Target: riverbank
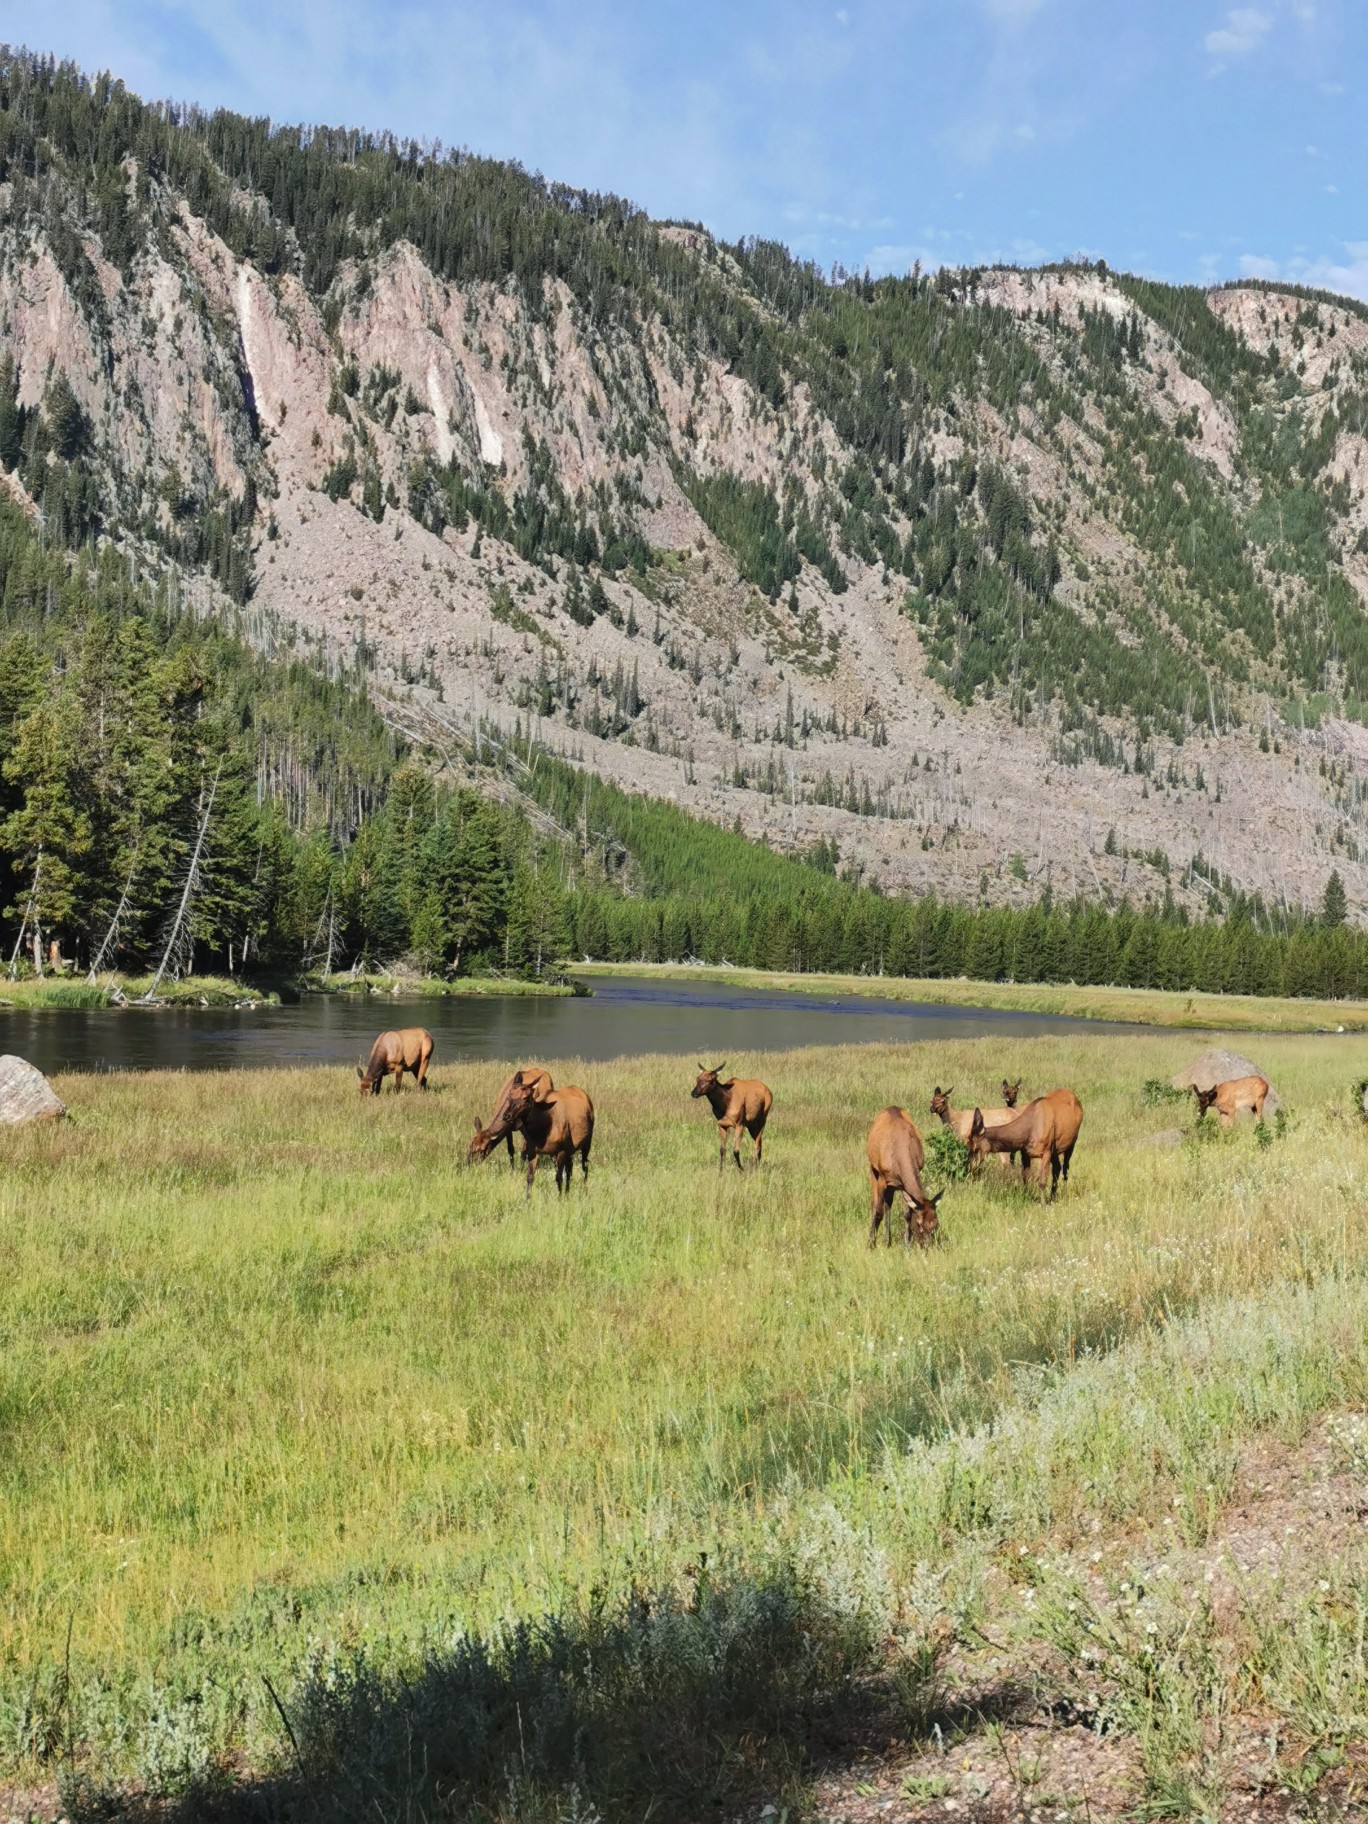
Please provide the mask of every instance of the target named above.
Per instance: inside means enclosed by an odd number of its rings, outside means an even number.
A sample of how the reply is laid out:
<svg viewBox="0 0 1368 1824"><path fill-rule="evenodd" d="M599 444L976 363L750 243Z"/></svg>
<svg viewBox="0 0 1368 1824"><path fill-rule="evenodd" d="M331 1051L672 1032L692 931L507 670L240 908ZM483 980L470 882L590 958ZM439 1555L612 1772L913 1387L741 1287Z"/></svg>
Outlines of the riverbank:
<svg viewBox="0 0 1368 1824"><path fill-rule="evenodd" d="M1295 1033L1368 1031L1368 1003L1289 999L1054 984L1025 984L872 976L774 972L725 966L615 962L566 964L567 970L591 983L598 976L713 983L741 988L819 996L846 995L894 1001L992 1009L1183 1030L1253 1031Z"/></svg>
<svg viewBox="0 0 1368 1824"><path fill-rule="evenodd" d="M507 1062L437 1065L431 1090L358 1101L352 1068L57 1077L70 1121L6 1136L0 1188L0 1406L8 1420L0 1471L0 1777L41 1777L41 1755L59 1752L79 1774L185 1795L265 1766L333 1794L343 1818L363 1753L408 1754L402 1810L437 1816L427 1779L496 1812L524 1730L529 1817L592 1805L602 1816L703 1816L718 1779L733 1811L801 1783L805 1721L877 1675L924 1707L950 1648L973 1639L984 1579L1046 1554L1051 1527L1077 1538L1132 1517L1202 1528L1230 1494L1234 1446L1272 1424L1290 1440L1330 1403L1362 1394L1367 1139L1348 1092L1368 1070L1368 1042L1272 1038L1251 1049L1289 1109L1283 1130L1194 1133L1188 1106L1150 1106L1144 1087L1191 1060L1191 1038L1079 1033L1010 1043L1026 1092L1070 1082L1087 1112L1067 1191L1043 1206L998 1172L946 1184L939 1248L869 1252L864 1138L873 1109L903 1101L922 1127L935 1081L987 1101L1005 1068L1002 1038L770 1053L761 1066L776 1095L761 1172L717 1174L714 1124L690 1098L691 1056L550 1066L590 1090L599 1113L589 1177L562 1206L543 1170L529 1205L503 1154L461 1167L472 1116L487 1116ZM523 1660L470 1644L468 1632L545 1614ZM574 1726L555 1721L593 1668ZM1295 1698L1278 1739L1308 1722Z"/></svg>
<svg viewBox="0 0 1368 1824"><path fill-rule="evenodd" d="M345 970L331 975L304 978L299 984L301 991L333 995L388 996L399 999L492 998L571 998L589 991L566 979L534 981L500 977L463 977L453 978L383 973L354 974Z"/></svg>
<svg viewBox="0 0 1368 1824"><path fill-rule="evenodd" d="M277 1006L307 994L404 999L560 998L586 994L590 990L569 982L532 982L500 978L439 978L382 973L356 975L342 971L328 977L304 977L285 982L282 987L258 987L233 978L206 976L162 980L152 1001L144 1001L152 979L106 971L94 983L67 976L24 977L14 981L0 980L0 1009L94 1009L142 1006L157 1008L243 1008Z"/></svg>
<svg viewBox="0 0 1368 1824"><path fill-rule="evenodd" d="M12 981L0 979L0 1009L95 1009L127 1006L223 1008L278 1005L282 996L276 991L259 989L230 978L195 975L178 980L166 979L158 985L155 997L149 1002L144 1001L152 982L151 976L133 977L106 971L93 984L82 978L57 976L27 977Z"/></svg>

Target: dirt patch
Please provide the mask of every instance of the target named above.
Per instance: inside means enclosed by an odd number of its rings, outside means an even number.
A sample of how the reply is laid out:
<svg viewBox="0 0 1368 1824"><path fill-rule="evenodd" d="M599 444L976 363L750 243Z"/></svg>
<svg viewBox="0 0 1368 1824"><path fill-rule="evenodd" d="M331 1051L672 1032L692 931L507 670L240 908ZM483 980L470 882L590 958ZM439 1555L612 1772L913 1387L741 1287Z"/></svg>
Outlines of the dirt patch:
<svg viewBox="0 0 1368 1824"><path fill-rule="evenodd" d="M1045 1595L1008 1560L994 1571L979 1646L958 1650L945 1667L945 1699L914 1740L899 1736L896 1723L872 1724L864 1739L836 1746L809 1791L814 1816L840 1824L958 1819L978 1824L1046 1824L1046 1820L1086 1820L1098 1824L1150 1815L1205 1817L1232 1824L1368 1818L1368 1744L1316 1741L1257 1698L1204 1719L1190 1791L1170 1793L1167 1807L1147 1785L1141 1737L1120 1723L1109 1681L1049 1640L1030 1612ZM1293 1447L1265 1440L1241 1454L1229 1498L1202 1544L1183 1544L1179 1509L1159 1514L1143 1529L1100 1536L1047 1558L1055 1587L1070 1581L1101 1616L1116 1614L1139 1589L1169 1591L1211 1619L1217 1657L1239 1666L1251 1612L1264 1598L1288 1616L1310 1608L1337 1566L1360 1581L1368 1558L1368 1477L1342 1467L1327 1431Z"/></svg>

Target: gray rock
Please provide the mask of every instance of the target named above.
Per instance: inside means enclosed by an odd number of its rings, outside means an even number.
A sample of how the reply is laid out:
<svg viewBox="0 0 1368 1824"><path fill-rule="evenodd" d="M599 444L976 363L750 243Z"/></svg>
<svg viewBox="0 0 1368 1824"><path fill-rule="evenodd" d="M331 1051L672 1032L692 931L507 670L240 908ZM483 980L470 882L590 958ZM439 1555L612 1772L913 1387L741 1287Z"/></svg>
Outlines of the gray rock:
<svg viewBox="0 0 1368 1824"><path fill-rule="evenodd" d="M1217 1046L1206 1051L1170 1080L1175 1089L1194 1087L1209 1089L1220 1083L1259 1074L1271 1083L1264 1106L1265 1116L1274 1114L1281 1105L1281 1100L1264 1070L1246 1057Z"/></svg>
<svg viewBox="0 0 1368 1824"><path fill-rule="evenodd" d="M43 1073L23 1059L12 1055L0 1055L0 1125L17 1126L40 1121L59 1119L66 1114L65 1106L55 1094Z"/></svg>

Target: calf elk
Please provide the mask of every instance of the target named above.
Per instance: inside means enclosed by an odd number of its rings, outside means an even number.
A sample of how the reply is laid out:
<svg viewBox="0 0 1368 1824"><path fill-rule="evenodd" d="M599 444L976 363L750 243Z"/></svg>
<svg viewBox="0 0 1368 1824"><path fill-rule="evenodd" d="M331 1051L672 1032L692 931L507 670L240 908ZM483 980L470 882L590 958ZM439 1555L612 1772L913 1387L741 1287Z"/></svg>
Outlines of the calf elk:
<svg viewBox="0 0 1368 1824"><path fill-rule="evenodd" d="M1223 1130L1229 1131L1240 1112L1251 1111L1257 1123L1262 1117L1264 1104L1270 1087L1266 1079L1259 1075L1252 1075L1245 1078L1230 1080L1203 1090L1195 1084L1191 1086L1197 1101L1197 1120L1201 1120L1208 1109L1214 1105L1219 1115Z"/></svg>

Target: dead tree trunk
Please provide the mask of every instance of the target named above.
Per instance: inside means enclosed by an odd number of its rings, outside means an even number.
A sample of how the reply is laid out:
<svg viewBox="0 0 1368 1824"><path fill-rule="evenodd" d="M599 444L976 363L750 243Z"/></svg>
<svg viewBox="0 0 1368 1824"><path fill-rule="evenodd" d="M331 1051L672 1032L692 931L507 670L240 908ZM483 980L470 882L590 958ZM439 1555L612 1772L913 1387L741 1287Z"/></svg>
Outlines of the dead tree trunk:
<svg viewBox="0 0 1368 1824"><path fill-rule="evenodd" d="M221 762L203 808L195 843L178 906L158 968L142 1001L149 1002L153 999L167 968L182 942L187 918L196 891L200 883L200 861L221 771Z"/></svg>

